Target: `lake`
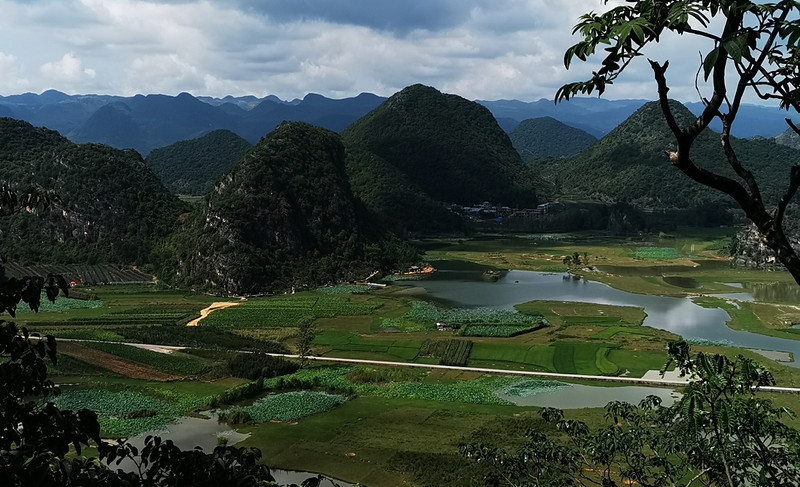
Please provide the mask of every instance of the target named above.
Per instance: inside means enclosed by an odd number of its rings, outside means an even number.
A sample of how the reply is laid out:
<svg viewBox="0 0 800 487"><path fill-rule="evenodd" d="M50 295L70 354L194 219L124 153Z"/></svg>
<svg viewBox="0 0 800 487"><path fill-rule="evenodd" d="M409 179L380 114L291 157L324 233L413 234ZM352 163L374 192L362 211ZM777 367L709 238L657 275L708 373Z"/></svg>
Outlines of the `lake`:
<svg viewBox="0 0 800 487"><path fill-rule="evenodd" d="M411 285L425 289L430 299L445 305L457 307L484 307L504 309L513 309L514 305L534 300L548 300L642 307L647 314L643 325L669 331L688 339L706 340L747 348L789 352L800 358L800 341L772 337L729 329L725 323L731 319L725 310L704 308L695 304L690 298L671 297L637 294L615 289L603 283L572 278L565 274L515 270L506 272L496 283L481 278L486 267L459 261L435 261L437 272L427 279L410 282L396 282L402 285ZM787 364L798 368L798 361ZM750 294L735 293L744 297Z"/></svg>

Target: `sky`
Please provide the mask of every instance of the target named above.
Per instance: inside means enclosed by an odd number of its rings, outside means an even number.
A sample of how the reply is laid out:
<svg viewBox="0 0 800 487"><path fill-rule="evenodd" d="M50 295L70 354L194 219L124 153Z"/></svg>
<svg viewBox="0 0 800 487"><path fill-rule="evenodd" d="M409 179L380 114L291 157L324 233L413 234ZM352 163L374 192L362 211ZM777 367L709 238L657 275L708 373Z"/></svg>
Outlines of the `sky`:
<svg viewBox="0 0 800 487"><path fill-rule="evenodd" d="M126 95L158 93L173 95L186 91L196 96L276 95L287 101L313 92L332 98L345 98L365 92L388 96L411 84L420 83L473 100L516 99L526 101L553 98L558 87L567 82L583 80L594 66L581 62L566 71L562 53L579 39L570 34L580 14L609 8L600 0L259 0L0 0L0 96L53 89L72 94L103 94ZM645 54L660 61L670 59L670 96L684 101L699 101L693 82L702 51L710 49L693 39L671 36ZM647 60L640 58L603 96L610 99L655 98L656 89Z"/></svg>

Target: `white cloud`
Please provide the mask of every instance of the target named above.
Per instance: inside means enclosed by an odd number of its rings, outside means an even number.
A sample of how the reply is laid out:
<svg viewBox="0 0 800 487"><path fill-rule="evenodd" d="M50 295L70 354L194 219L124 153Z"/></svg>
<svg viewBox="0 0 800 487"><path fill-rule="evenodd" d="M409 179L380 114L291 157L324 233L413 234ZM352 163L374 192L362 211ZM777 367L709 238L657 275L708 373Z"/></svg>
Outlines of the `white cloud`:
<svg viewBox="0 0 800 487"><path fill-rule="evenodd" d="M5 73L0 83L0 95L18 92L17 86L36 91L53 88L74 92L101 92L115 94L191 92L196 95L276 95L289 99L313 92L334 97L352 96L365 91L387 96L412 83L423 83L473 99L515 98L525 100L551 98L562 83L585 78L597 63L575 63L568 72L563 66L563 52L578 39L571 36L572 27L581 13L609 8L624 0L490 0L444 0L440 3L417 0L408 4L413 10L388 22L382 17L398 10L396 0L371 0L369 12L355 12L367 0L348 0L335 8L326 0L304 0L288 5L281 1L253 2L222 0L0 0L0 44L13 59L0 59ZM670 39L647 53L660 60L670 59L671 94L686 100L696 100L693 82L697 66L696 43ZM652 74L644 58L603 95L610 98L655 97ZM42 69L26 73L19 62ZM428 18L438 11L443 18Z"/></svg>
<svg viewBox="0 0 800 487"><path fill-rule="evenodd" d="M41 74L48 80L54 81L70 85L86 80L95 78L96 74L95 70L90 68L84 68L82 61L72 53L65 53L59 61L45 63L40 68Z"/></svg>
<svg viewBox="0 0 800 487"><path fill-rule="evenodd" d="M15 92L15 90L22 90L26 89L29 82L25 77L23 68L14 55L0 52L0 89L10 92Z"/></svg>

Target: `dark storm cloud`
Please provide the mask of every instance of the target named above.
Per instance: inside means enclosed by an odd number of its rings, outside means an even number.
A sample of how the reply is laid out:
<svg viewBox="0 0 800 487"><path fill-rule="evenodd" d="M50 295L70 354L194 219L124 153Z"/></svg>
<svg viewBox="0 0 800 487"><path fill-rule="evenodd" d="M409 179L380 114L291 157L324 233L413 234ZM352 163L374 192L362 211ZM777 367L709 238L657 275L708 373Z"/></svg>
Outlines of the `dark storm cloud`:
<svg viewBox="0 0 800 487"><path fill-rule="evenodd" d="M386 2L377 2L373 0L341 0L337 1L319 0L266 0L258 2L238 2L243 10L261 13L279 22L309 21L318 20L334 23L356 25L379 30L405 34L418 29L435 31L452 28L461 25L470 19L472 8L495 5L503 3L484 0L410 0Z"/></svg>

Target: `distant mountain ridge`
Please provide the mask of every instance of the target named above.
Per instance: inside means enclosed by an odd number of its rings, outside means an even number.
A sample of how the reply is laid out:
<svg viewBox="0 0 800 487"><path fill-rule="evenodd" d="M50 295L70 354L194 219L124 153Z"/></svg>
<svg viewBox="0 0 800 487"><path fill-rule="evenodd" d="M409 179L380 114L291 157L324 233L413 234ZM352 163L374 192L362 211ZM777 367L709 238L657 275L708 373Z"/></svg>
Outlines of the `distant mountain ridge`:
<svg viewBox="0 0 800 487"><path fill-rule="evenodd" d="M587 132L567 125L551 117L541 117L522 121L509 135L513 145L524 160L539 157L566 157L573 156L591 147L598 139Z"/></svg>
<svg viewBox="0 0 800 487"><path fill-rule="evenodd" d="M283 121L301 121L340 132L387 99L367 92L351 98L333 99L311 93L300 99L285 101L273 95L260 98L254 96L196 97L184 92L176 96L160 95L138 95L131 97L108 95L68 95L53 89L39 94L27 93L0 97L0 116L10 117L55 130L75 142L100 142L119 148L134 148L144 156L154 149L177 142L200 137L216 129L230 130L253 144ZM605 135L644 104L647 100L611 100L581 97L557 105L546 99L530 102L514 100L477 101L490 110L502 128L509 133L523 120L548 116L598 137ZM764 136L773 138L786 129L783 120L785 113L776 108L744 105L734 128L734 135L740 137ZM688 104L689 108L696 112L699 104Z"/></svg>

